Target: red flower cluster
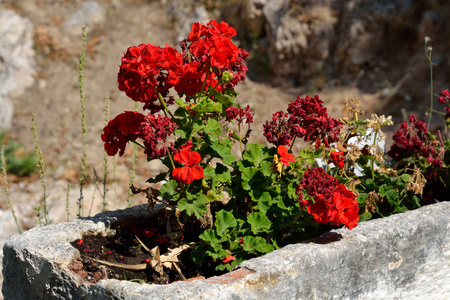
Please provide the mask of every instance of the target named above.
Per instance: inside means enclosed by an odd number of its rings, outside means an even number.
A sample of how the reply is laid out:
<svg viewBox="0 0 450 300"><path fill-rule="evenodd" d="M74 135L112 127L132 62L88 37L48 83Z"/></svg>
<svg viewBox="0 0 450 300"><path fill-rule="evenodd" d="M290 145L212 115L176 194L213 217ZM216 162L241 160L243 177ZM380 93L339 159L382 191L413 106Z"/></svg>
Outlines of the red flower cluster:
<svg viewBox="0 0 450 300"><path fill-rule="evenodd" d="M245 119L245 123L253 123L253 119L254 113L250 112L250 108L247 104L246 108L230 107L225 110L227 116L226 119L229 123L233 120L237 120L239 123L243 123Z"/></svg>
<svg viewBox="0 0 450 300"><path fill-rule="evenodd" d="M443 162L443 154L440 148L440 143L431 139L427 133L427 127L424 120L418 120L414 114L409 117L409 124L406 122L402 122L399 129L395 132L393 137L394 143L391 148L387 153L395 161L399 161L406 156L421 156L427 159L428 163L432 164L432 169L426 171L429 171L428 177L434 177L436 174L436 169L441 169Z"/></svg>
<svg viewBox="0 0 450 300"><path fill-rule="evenodd" d="M290 146L291 143L295 136L294 130L299 129L297 130L302 130L301 128L297 127L290 126L288 122L289 118L289 114L279 111L274 113L270 122L268 121L263 125L264 129L264 135L269 142L275 145L286 145ZM301 134L304 132L298 132Z"/></svg>
<svg viewBox="0 0 450 300"><path fill-rule="evenodd" d="M444 111L446 112L446 119L450 119L450 91L447 89L442 91L438 99L439 102L443 104L448 103L448 106L444 107Z"/></svg>
<svg viewBox="0 0 450 300"><path fill-rule="evenodd" d="M166 155L167 151L167 147L165 144L169 136L175 132L173 131L177 128L176 123L173 122L171 118L167 117L157 116L151 114L147 114L142 125L143 136L145 149L144 153L147 154L148 159L154 159Z"/></svg>
<svg viewBox="0 0 450 300"><path fill-rule="evenodd" d="M150 114L146 116L134 111L126 111L113 119L109 121L108 125L104 127L101 137L105 143L104 148L109 156L114 156L119 150L119 156L123 155L128 141L135 141L139 138L144 140L145 152L149 159L154 159L167 153L166 147L164 144L167 140L168 136L172 134L176 128L176 124L168 117L157 116Z"/></svg>
<svg viewBox="0 0 450 300"><path fill-rule="evenodd" d="M105 144L104 147L106 151L109 156L114 156L120 149L119 155L122 156L123 155L128 141L134 141L138 138L142 138L141 125L145 118L144 115L134 111L125 111L124 113L120 114L113 119L109 121L108 125L103 128L104 133L101 136L102 140Z"/></svg>
<svg viewBox="0 0 450 300"><path fill-rule="evenodd" d="M409 120L409 124L405 121L401 124L399 129L394 133L393 138L394 143L391 147L391 149L386 153L395 160L398 161L402 158L404 154L409 153L420 150L424 145L427 133L427 128L426 124L424 120L418 120L415 115L410 115Z"/></svg>
<svg viewBox="0 0 450 300"><path fill-rule="evenodd" d="M147 44L142 44L136 47L130 47L122 58L122 62L118 76L119 90L124 91L132 100L145 103L144 109L148 109L153 113L160 111L163 107L155 102L159 102L157 93L159 93L164 97L168 95L169 89L177 83L177 77L183 63L181 55L173 48L167 45L163 48ZM165 102L172 103L174 99L170 98Z"/></svg>
<svg viewBox="0 0 450 300"><path fill-rule="evenodd" d="M191 151L190 149L185 149L187 150L182 150L178 153L174 155L174 160L184 165L184 166L179 168L175 168L172 172L172 174L175 180L183 182L185 184L189 184L198 179L202 178L204 174L204 170L198 165L201 161L201 157L199 153L195 151Z"/></svg>
<svg viewBox="0 0 450 300"><path fill-rule="evenodd" d="M342 125L339 121L328 116L327 109L322 105L323 101L319 99L318 94L311 99L307 94L305 98L298 96L296 100L291 102L288 107L288 111L292 124L298 126L304 130L299 136L307 142L312 141L316 141L316 148L320 148L320 142L324 143L327 148L330 143L338 141L340 130Z"/></svg>
<svg viewBox="0 0 450 300"><path fill-rule="evenodd" d="M322 106L323 101L319 99L318 95L312 98L307 95L304 99L298 96L296 100L291 102L288 107L288 113L284 113L280 111L273 114L272 121L267 121L264 125L264 135L270 143L277 145L289 145L295 137L302 138L306 141L315 141L317 149L320 147L320 143L324 143L327 148L331 142L337 142L342 125L339 121L328 116L326 108Z"/></svg>
<svg viewBox="0 0 450 300"><path fill-rule="evenodd" d="M179 43L182 47L184 60L187 64L194 62L199 62L203 72L209 72L208 70L212 69L212 73L217 75L219 79L223 74L226 70L233 75L230 81L217 89L220 90L235 86L240 81L245 79L245 75L248 69L242 62L249 56L247 52L237 47L231 42L231 38L236 35L235 29L222 21L220 24L213 20L206 25L196 23L192 25L192 29L187 39Z"/></svg>
<svg viewBox="0 0 450 300"><path fill-rule="evenodd" d="M200 91L204 85L205 91L213 88L219 91L235 85L240 81L245 79L247 69L242 62L248 57L248 53L234 45L230 40L237 32L225 22L218 23L212 20L207 26L199 23L193 24L189 38L181 42L182 53L167 45L163 48L148 44L144 44L134 47L130 47L122 58L122 62L118 76L119 90L124 91L131 99L145 103L144 108L153 113L160 111L163 107L159 98L158 93L165 99L166 104L173 104L173 98L169 96L169 91L172 87L181 95L192 96ZM232 78L220 86L219 81L225 71Z"/></svg>
<svg viewBox="0 0 450 300"><path fill-rule="evenodd" d="M359 209L355 194L347 189L344 184L339 184L338 180L332 176L324 172L323 168L316 168L310 169L308 168L297 190L300 195L299 199L302 210L307 206L308 213L312 215L315 222L322 224L330 223L332 225L338 225L343 224L349 229L353 229L357 225L359 218ZM302 198L301 189L307 190L307 194L313 198L315 202L310 204L308 200Z"/></svg>
<svg viewBox="0 0 450 300"><path fill-rule="evenodd" d="M438 99L439 102L443 104L447 103L450 99L450 92L447 88L446 90L443 90L440 95Z"/></svg>
<svg viewBox="0 0 450 300"><path fill-rule="evenodd" d="M281 163L287 166L289 165L289 162L291 162L295 160L295 156L293 154L289 153L287 148L285 146L281 145L277 147L277 152L280 157L279 159Z"/></svg>
<svg viewBox="0 0 450 300"><path fill-rule="evenodd" d="M335 151L337 152L332 152L330 155L331 160L332 160L335 165L339 166L340 169L344 168L344 159L343 151Z"/></svg>

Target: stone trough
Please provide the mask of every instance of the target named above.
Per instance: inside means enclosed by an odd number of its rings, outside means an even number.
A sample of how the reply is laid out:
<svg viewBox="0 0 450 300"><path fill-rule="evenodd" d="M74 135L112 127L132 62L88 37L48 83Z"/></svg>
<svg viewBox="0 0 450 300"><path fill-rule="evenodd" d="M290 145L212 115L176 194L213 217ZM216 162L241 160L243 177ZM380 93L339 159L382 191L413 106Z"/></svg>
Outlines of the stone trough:
<svg viewBox="0 0 450 300"><path fill-rule="evenodd" d="M318 238L303 243L290 245L261 257L249 260L239 265L235 271L221 276L184 282L177 282L167 285L154 285L114 280L102 280L96 284L82 283L67 267L73 259L80 256L79 252L70 245L71 241L81 238L83 233L109 233L114 223L138 216L144 216L154 213L146 211L144 205L120 211L102 213L90 219L78 219L68 223L60 223L41 228L34 228L22 234L10 238L5 244L3 265L4 281L2 291L5 299L204 299L437 299L450 299L450 202L442 202L385 218L360 223L356 228L350 231L344 228L332 231Z"/></svg>

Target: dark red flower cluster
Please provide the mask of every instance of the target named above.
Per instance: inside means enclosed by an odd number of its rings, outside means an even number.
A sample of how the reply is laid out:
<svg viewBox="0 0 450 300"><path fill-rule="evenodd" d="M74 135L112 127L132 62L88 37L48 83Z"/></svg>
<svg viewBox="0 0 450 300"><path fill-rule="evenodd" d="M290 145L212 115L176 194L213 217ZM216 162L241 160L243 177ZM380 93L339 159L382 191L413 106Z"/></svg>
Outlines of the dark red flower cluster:
<svg viewBox="0 0 450 300"><path fill-rule="evenodd" d="M433 168L441 169L443 161L443 156L438 142L432 140L427 133L427 127L424 120L418 120L415 115L410 115L409 120L409 124L405 121L401 124L399 129L395 132L393 137L394 143L391 148L387 153L395 161L399 161L406 156L421 156L427 159L428 163L432 164ZM432 170L429 170L433 173L436 173Z"/></svg>
<svg viewBox="0 0 450 300"><path fill-rule="evenodd" d="M302 210L306 208L308 212L318 224L324 224L329 223L332 225L338 225L343 224L349 229L353 229L357 225L359 218L359 207L354 193L350 191L334 177L328 174L321 168L308 169L297 189ZM309 203L309 199L303 199L301 190L306 189L308 195L314 199L314 203Z"/></svg>
<svg viewBox="0 0 450 300"><path fill-rule="evenodd" d="M119 150L119 155L122 156L123 155L128 141L134 141L138 138L142 138L141 124L144 122L145 116L137 112L133 111L125 111L124 113L120 114L113 119L109 121L108 125L104 127L101 137L104 143L104 147L106 151L109 156L114 156Z"/></svg>
<svg viewBox="0 0 450 300"><path fill-rule="evenodd" d="M283 111L279 111L274 113L270 122L268 121L263 125L264 129L264 135L269 142L277 146L281 145L285 145L290 146L291 143L295 136L294 129L295 128L288 123L289 119L289 115ZM301 130L301 128L296 127L295 129Z"/></svg>
<svg viewBox="0 0 450 300"><path fill-rule="evenodd" d="M267 121L264 125L264 135L270 143L277 145L289 145L295 137L302 138L307 142L314 140L318 149L323 142L327 148L331 143L338 141L340 130L342 125L339 121L328 116L327 109L322 105L323 101L319 99L318 95L312 98L307 95L304 99L298 96L296 100L291 102L288 107L288 113L284 113L280 111L273 114L272 121Z"/></svg>
<svg viewBox="0 0 450 300"><path fill-rule="evenodd" d="M243 124L245 119L245 123L253 123L253 119L254 113L250 112L250 108L247 104L246 108L230 107L225 110L227 116L226 119L229 123L233 120L237 120L239 123Z"/></svg>
<svg viewBox="0 0 450 300"><path fill-rule="evenodd" d="M174 160L179 163L183 164L183 167L176 168L171 172L175 180L180 181L186 184L190 184L195 180L202 178L204 174L204 170L198 165L201 161L201 157L199 153L195 151L191 151L190 149L185 149L187 150L182 150L178 153L174 155Z"/></svg>
<svg viewBox="0 0 450 300"><path fill-rule="evenodd" d="M401 124L399 129L394 133L393 138L394 143L391 147L391 149L386 153L395 160L398 161L402 158L404 154L409 153L416 151L420 151L425 142L426 137L427 133L427 127L425 121L420 119L418 120L415 115L410 115L409 120L409 124L405 121Z"/></svg>
<svg viewBox="0 0 450 300"><path fill-rule="evenodd" d="M449 105L443 108L446 113L446 119L450 119L450 91L447 89L442 91L438 99L440 103L444 104L446 103Z"/></svg>
<svg viewBox="0 0 450 300"><path fill-rule="evenodd" d="M177 127L170 117L156 116L149 113L145 118L142 124L142 129L145 149L144 153L147 155L148 159L154 159L166 155L167 151L167 147L166 143L169 136L174 133L174 131ZM171 147L172 145L168 146Z"/></svg>
<svg viewBox="0 0 450 300"><path fill-rule="evenodd" d="M450 92L447 88L446 90L443 90L440 95L438 99L439 102L443 104L447 103L450 99Z"/></svg>
<svg viewBox="0 0 450 300"><path fill-rule="evenodd" d="M342 124L337 120L328 116L327 109L322 105L323 101L319 99L318 94L311 99L307 94L304 99L298 96L296 100L291 102L288 107L288 111L292 124L296 125L305 130L304 133L298 136L302 137L306 142L311 141L316 141L316 148L320 148L320 143L324 143L326 147L329 147L330 143L338 141L340 131Z"/></svg>
<svg viewBox="0 0 450 300"><path fill-rule="evenodd" d="M337 152L332 152L330 155L331 160L332 160L335 165L339 166L340 169L344 168L344 159L343 151L335 151Z"/></svg>

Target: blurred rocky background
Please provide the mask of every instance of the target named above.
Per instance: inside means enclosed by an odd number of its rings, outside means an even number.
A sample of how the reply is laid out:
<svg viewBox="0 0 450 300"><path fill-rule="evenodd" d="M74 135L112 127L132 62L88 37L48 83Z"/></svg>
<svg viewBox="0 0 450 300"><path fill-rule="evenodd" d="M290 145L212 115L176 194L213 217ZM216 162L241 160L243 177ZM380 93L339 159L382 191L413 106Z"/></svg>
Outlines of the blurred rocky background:
<svg viewBox="0 0 450 300"><path fill-rule="evenodd" d="M106 94L111 98L111 118L124 111L133 109L135 104L117 89L117 73L121 57L128 47L146 43L162 46L167 43L173 46L186 37L192 23L223 20L235 27L238 33L235 42L250 53L248 79L238 87L240 103L250 105L255 113L253 141L263 143L262 124L276 111L283 109L298 95L320 95L334 118L341 118L342 100L357 97L368 116L372 113L393 115L396 124L387 132L392 134L406 115L414 113L423 118L430 103L430 69L425 54L425 36L431 37L435 94L450 87L450 26L450 4L444 0L224 0L148 0L101 0L93 1L71 0L0 0L0 127L4 134L3 143L20 143L20 156L34 151L32 134L30 130L31 118L34 113L38 136L46 164L49 213L54 223L77 217L82 149L80 95L78 81L78 62L81 49L81 28L87 22L85 82L88 159L88 181L84 188L85 202L83 216L101 211L102 205L103 149L100 135L105 122L104 105ZM38 172L25 176L7 175L10 200L16 211L21 228L25 230L35 226L38 220L34 208L42 203L42 191ZM112 158L108 161L107 193L108 209L125 208L127 204L131 159L130 146L125 156L117 159L116 185L113 176ZM0 247L9 236L18 233L2 188L0 194ZM144 187L146 179L162 170L158 163L147 164L142 154L138 154L135 184ZM132 205L145 202L144 197L136 196L130 200ZM66 209L67 183L70 187L69 198L69 218ZM436 114L433 125L437 130L441 123Z"/></svg>

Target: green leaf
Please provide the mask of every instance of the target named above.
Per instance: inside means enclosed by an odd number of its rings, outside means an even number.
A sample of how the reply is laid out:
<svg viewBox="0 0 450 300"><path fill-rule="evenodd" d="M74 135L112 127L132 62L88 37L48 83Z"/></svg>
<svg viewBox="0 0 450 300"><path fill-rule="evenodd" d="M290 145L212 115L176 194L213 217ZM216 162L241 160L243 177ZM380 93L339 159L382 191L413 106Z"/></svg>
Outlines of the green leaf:
<svg viewBox="0 0 450 300"><path fill-rule="evenodd" d="M255 201L260 212L264 213L265 214L269 208L270 208L273 203L272 198L269 193L265 190L262 194L255 191L257 190L255 190L249 191L253 201Z"/></svg>
<svg viewBox="0 0 450 300"><path fill-rule="evenodd" d="M209 119L206 126L204 127L204 131L209 137L211 141L217 141L222 131L222 129L218 121L214 119Z"/></svg>
<svg viewBox="0 0 450 300"><path fill-rule="evenodd" d="M222 105L220 102L216 102L211 99L208 97L202 97L201 101L196 105L191 107L191 110L195 112L201 113L208 112L222 112Z"/></svg>
<svg viewBox="0 0 450 300"><path fill-rule="evenodd" d="M245 159L252 163L254 166L258 167L261 162L269 156L267 147L259 144L251 143L248 145L248 149L243 155L243 159Z"/></svg>
<svg viewBox="0 0 450 300"><path fill-rule="evenodd" d="M258 168L254 167L248 167L243 171L242 176L242 187L246 190L251 190L255 184L264 180L264 178Z"/></svg>
<svg viewBox="0 0 450 300"><path fill-rule="evenodd" d="M403 173L405 174L403 174L399 177L406 183L408 183L410 179L411 175L409 174Z"/></svg>
<svg viewBox="0 0 450 300"><path fill-rule="evenodd" d="M199 244L191 253L191 256L194 262L195 263L197 264L202 263L207 256L206 251L207 251L207 247L203 244Z"/></svg>
<svg viewBox="0 0 450 300"><path fill-rule="evenodd" d="M265 239L261 237L246 236L243 240L243 250L252 253L256 254L261 253L268 253L273 251L274 247L271 245L266 243Z"/></svg>
<svg viewBox="0 0 450 300"><path fill-rule="evenodd" d="M216 230L220 236L223 236L228 229L232 228L237 226L237 222L235 218L231 212L225 211L223 209L216 213L216 220L214 224L216 228Z"/></svg>
<svg viewBox="0 0 450 300"><path fill-rule="evenodd" d="M221 243L225 241L226 241L226 237L222 236L219 236L216 231L211 229L207 229L198 237L202 240L216 251L218 251L223 248L222 247Z"/></svg>
<svg viewBox="0 0 450 300"><path fill-rule="evenodd" d="M273 171L272 166L272 162L270 162L265 160L261 162L259 167L261 171L265 177L275 177L278 175Z"/></svg>
<svg viewBox="0 0 450 300"><path fill-rule="evenodd" d="M231 181L231 175L230 171L225 165L218 163L216 164L215 173L216 175L218 180L222 183L232 182Z"/></svg>
<svg viewBox="0 0 450 300"><path fill-rule="evenodd" d="M365 205L365 202L368 194L366 193L360 193L357 197L356 199L358 203L358 204L363 205Z"/></svg>
<svg viewBox="0 0 450 300"><path fill-rule="evenodd" d="M206 255L207 254L212 257L212 258L218 260L216 259L221 259L227 256L228 255L228 251L225 251L227 250L221 248L221 249L216 250L212 251L210 250L206 251Z"/></svg>
<svg viewBox="0 0 450 300"><path fill-rule="evenodd" d="M315 162L315 158L317 158L318 157L314 154L317 153L312 151L305 149L301 151L300 150L298 157L302 159L302 160L308 164L312 164Z"/></svg>
<svg viewBox="0 0 450 300"><path fill-rule="evenodd" d="M193 213L197 218L201 218L203 214L207 212L207 209L206 204L208 203L208 199L205 195L201 194L194 199L189 199L183 198L178 201L178 209L181 211L186 211L186 212L190 217Z"/></svg>
<svg viewBox="0 0 450 300"><path fill-rule="evenodd" d="M361 213L359 220L359 222L367 221L371 219L372 218L372 214L370 212L366 212L362 214Z"/></svg>
<svg viewBox="0 0 450 300"><path fill-rule="evenodd" d="M175 201L179 199L179 194L178 190L177 192L178 182L174 180L170 180L163 184L160 189L159 194L162 198L163 199L167 201Z"/></svg>
<svg viewBox="0 0 450 300"><path fill-rule="evenodd" d="M227 95L226 95L222 93L215 93L214 95L216 100L223 104L225 107L226 108L233 106L235 104L234 97Z"/></svg>
<svg viewBox="0 0 450 300"><path fill-rule="evenodd" d="M248 215L247 220L250 225L251 225L251 229L254 234L257 234L263 232L269 233L271 227L271 223L267 216L261 212L253 212Z"/></svg>
<svg viewBox="0 0 450 300"><path fill-rule="evenodd" d="M211 147L217 154L222 160L224 164L229 165L233 164L235 161L235 156L231 154L231 146L229 141L227 140L219 140L214 142L211 146Z"/></svg>

